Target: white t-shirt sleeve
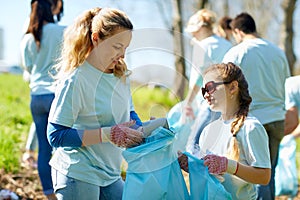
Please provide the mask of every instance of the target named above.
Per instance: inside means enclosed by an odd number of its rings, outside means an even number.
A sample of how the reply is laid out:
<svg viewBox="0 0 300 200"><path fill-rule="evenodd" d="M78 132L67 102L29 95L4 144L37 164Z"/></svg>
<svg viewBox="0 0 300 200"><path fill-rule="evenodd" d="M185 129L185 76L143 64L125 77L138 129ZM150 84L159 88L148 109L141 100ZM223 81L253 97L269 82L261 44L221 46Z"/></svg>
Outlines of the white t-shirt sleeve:
<svg viewBox="0 0 300 200"><path fill-rule="evenodd" d="M235 47L232 47L232 48L228 50L228 51L224 56L222 62L222 63L226 63L231 62L237 65L240 65L239 57Z"/></svg>
<svg viewBox="0 0 300 200"><path fill-rule="evenodd" d="M22 67L27 71L28 71L30 74L34 63L35 57L37 53L37 48L35 43L34 38L32 34L25 34L23 38L20 45L21 63Z"/></svg>
<svg viewBox="0 0 300 200"><path fill-rule="evenodd" d="M300 106L300 103L298 99L300 99L299 95L300 93L300 88L297 87L300 86L300 76L298 76L296 77L287 78L285 84L285 106L286 110L290 109L291 107L298 106L296 107Z"/></svg>
<svg viewBox="0 0 300 200"><path fill-rule="evenodd" d="M258 121L254 121L250 120L254 123L245 123L241 131L245 132L244 133L241 138L241 148L243 148L244 154L245 159L248 165L255 167L264 168L271 168L270 157L268 140L268 136L263 126Z"/></svg>

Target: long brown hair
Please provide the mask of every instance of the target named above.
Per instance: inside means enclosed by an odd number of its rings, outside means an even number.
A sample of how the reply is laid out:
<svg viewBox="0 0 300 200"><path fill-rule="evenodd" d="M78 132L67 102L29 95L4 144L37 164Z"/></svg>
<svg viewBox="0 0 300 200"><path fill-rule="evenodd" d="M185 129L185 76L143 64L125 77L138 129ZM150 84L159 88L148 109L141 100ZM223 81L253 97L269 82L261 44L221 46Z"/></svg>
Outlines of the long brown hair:
<svg viewBox="0 0 300 200"><path fill-rule="evenodd" d="M45 22L52 23L54 23L54 20L52 12L52 6L51 2L44 0L32 0L31 3L31 7L30 20L28 28L26 32L26 34L30 33L33 34L37 47L38 51L40 49L41 45L42 33L42 29Z"/></svg>

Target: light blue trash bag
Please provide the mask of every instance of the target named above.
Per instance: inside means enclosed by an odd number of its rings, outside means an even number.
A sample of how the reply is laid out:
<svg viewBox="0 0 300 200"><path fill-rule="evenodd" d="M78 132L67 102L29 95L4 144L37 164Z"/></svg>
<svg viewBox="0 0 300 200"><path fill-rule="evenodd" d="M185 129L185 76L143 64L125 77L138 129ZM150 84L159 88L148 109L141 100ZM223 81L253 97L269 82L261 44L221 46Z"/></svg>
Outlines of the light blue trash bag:
<svg viewBox="0 0 300 200"><path fill-rule="evenodd" d="M228 193L224 187L217 178L209 173L208 168L204 165L204 161L200 159L197 158L189 153L185 152L183 153L188 156L189 179L190 185L190 200L231 200L232 198L230 193Z"/></svg>
<svg viewBox="0 0 300 200"><path fill-rule="evenodd" d="M174 128L174 129L180 126L181 126L181 120L185 102L183 101L182 101L178 103L171 108L167 115L167 118L169 126Z"/></svg>
<svg viewBox="0 0 300 200"><path fill-rule="evenodd" d="M174 142L174 151L182 151L182 152L186 151L186 146L191 134L194 121L189 118L183 120L183 115L182 115L185 103L184 101L181 101L171 108L167 115L167 121L170 128L175 134L176 132L176 138ZM193 110L197 110L197 107L194 106Z"/></svg>
<svg viewBox="0 0 300 200"><path fill-rule="evenodd" d="M296 162L296 142L293 136L291 135L286 135L282 140L279 147L278 163L275 169L275 194L276 196L285 195L289 195L293 197L297 195L298 187L298 180Z"/></svg>
<svg viewBox="0 0 300 200"><path fill-rule="evenodd" d="M168 129L160 127L155 129L149 137L145 139L145 143L137 147L129 148L123 152L123 156L128 164L122 199L125 200L189 200L189 195L177 158L178 147L174 146L182 143L174 142L177 140L174 133Z"/></svg>

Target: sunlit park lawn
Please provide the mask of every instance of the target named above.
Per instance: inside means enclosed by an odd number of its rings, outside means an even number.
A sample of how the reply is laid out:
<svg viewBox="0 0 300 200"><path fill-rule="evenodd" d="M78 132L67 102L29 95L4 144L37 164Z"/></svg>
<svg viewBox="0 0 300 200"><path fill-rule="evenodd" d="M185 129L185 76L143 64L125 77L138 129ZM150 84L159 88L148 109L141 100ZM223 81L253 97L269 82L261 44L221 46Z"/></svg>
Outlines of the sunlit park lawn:
<svg viewBox="0 0 300 200"><path fill-rule="evenodd" d="M20 167L20 162L21 152L24 147L28 132L30 123L31 123L32 119L29 108L29 92L28 83L23 81L22 75L0 74L0 156L0 169L4 169L9 172L17 172Z"/></svg>

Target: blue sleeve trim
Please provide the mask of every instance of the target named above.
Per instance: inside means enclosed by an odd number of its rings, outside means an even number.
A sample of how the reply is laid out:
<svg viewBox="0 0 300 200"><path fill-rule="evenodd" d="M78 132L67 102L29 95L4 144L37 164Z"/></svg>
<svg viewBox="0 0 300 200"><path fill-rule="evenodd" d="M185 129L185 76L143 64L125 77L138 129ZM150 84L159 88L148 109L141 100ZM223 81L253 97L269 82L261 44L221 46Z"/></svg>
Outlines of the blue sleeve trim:
<svg viewBox="0 0 300 200"><path fill-rule="evenodd" d="M49 142L51 146L56 148L59 147L81 147L82 145L82 138L84 131L82 130L78 130L68 127L57 124L52 123L48 123L47 132L47 137Z"/></svg>
<svg viewBox="0 0 300 200"><path fill-rule="evenodd" d="M135 120L136 121L136 125L141 126L142 126L142 122L139 117L135 111L130 111L130 118L131 120Z"/></svg>

